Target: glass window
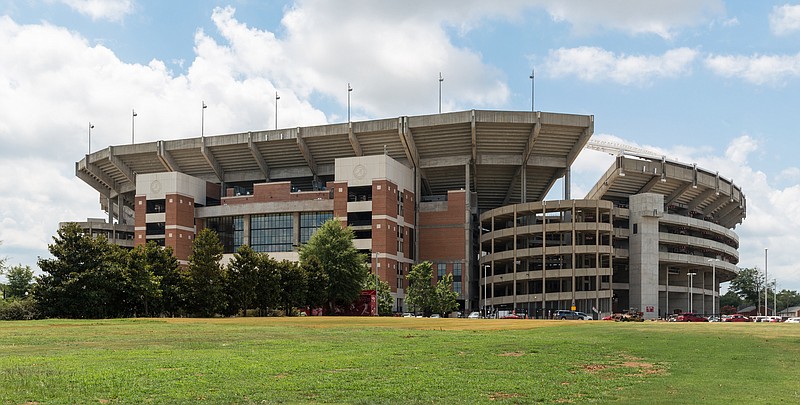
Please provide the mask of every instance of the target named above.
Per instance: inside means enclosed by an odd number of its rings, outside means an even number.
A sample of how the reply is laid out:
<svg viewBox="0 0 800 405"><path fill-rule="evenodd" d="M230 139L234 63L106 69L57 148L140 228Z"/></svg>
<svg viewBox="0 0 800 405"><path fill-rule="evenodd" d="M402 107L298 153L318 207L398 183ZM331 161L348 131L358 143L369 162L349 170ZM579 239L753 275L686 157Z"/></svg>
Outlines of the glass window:
<svg viewBox="0 0 800 405"><path fill-rule="evenodd" d="M207 221L207 227L215 231L218 235L223 246L223 253L234 253L245 243L244 238L244 221L243 216L234 216L232 217L221 217L209 218Z"/></svg>
<svg viewBox="0 0 800 405"><path fill-rule="evenodd" d="M441 280L443 278L446 273L446 263L438 263L437 266L437 280Z"/></svg>
<svg viewBox="0 0 800 405"><path fill-rule="evenodd" d="M277 214L255 215L251 216L251 247L258 252L285 252L292 251L293 235L293 215L290 213Z"/></svg>
<svg viewBox="0 0 800 405"><path fill-rule="evenodd" d="M300 215L300 244L307 243L316 230L325 222L333 218L332 212L302 212Z"/></svg>

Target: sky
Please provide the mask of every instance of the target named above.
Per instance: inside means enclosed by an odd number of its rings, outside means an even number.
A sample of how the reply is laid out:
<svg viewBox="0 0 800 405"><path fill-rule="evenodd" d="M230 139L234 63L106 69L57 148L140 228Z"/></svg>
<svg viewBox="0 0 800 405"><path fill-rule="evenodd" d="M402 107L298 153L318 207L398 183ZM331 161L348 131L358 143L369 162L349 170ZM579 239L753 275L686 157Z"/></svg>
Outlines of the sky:
<svg viewBox="0 0 800 405"><path fill-rule="evenodd" d="M349 84L353 121L436 113L439 107L439 74L442 78L442 112L474 109L535 110L595 115L595 139L624 143L716 172L740 186L747 199L747 219L735 229L740 238L740 267L764 267L768 248L768 275L782 289L800 290L800 273L794 252L800 245L800 138L796 134L800 88L800 2L782 1L660 0L541 0L490 2L477 0L337 1L173 0L0 0L0 258L36 269L37 257L50 257L47 248L60 222L108 217L100 208L98 193L75 176L75 165L87 152L127 143L197 137L201 130L201 105L206 103L203 131L208 135L270 129L276 126L275 103L279 94L277 124L284 128L346 121ZM572 197L583 197L614 160L609 154L585 149L573 166ZM549 196L561 198L559 186Z"/></svg>

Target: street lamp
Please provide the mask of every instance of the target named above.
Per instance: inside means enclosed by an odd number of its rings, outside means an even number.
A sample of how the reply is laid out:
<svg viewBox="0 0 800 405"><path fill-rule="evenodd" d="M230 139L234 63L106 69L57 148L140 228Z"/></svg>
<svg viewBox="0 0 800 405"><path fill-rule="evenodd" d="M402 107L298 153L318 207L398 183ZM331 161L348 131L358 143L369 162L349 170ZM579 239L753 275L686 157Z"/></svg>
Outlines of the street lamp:
<svg viewBox="0 0 800 405"><path fill-rule="evenodd" d="M204 137L204 112L207 107L207 106L204 101L201 101L202 105L201 114L201 137Z"/></svg>
<svg viewBox="0 0 800 405"><path fill-rule="evenodd" d="M348 95L347 98L347 105L348 123L352 122L351 121L350 98L350 93L351 93L353 89L348 81L347 86Z"/></svg>
<svg viewBox="0 0 800 405"><path fill-rule="evenodd" d="M534 109L534 96L535 76L535 69L532 69L532 73L529 77L531 80L531 110L533 113Z"/></svg>
<svg viewBox="0 0 800 405"><path fill-rule="evenodd" d="M440 71L439 73L439 114L441 114L442 92L442 83L444 80Z"/></svg>
<svg viewBox="0 0 800 405"><path fill-rule="evenodd" d="M134 109L132 109L132 144L136 143L135 142L135 116L136 118L138 114L136 113Z"/></svg>
<svg viewBox="0 0 800 405"><path fill-rule="evenodd" d="M277 90L275 93L275 128L277 131L278 127L278 100L280 100L280 95L279 97Z"/></svg>
<svg viewBox="0 0 800 405"><path fill-rule="evenodd" d="M777 314L777 279L773 279L773 315L776 316Z"/></svg>
<svg viewBox="0 0 800 405"><path fill-rule="evenodd" d="M88 124L88 153L91 154L91 131L93 127L94 129L94 125L92 125L90 121Z"/></svg>
<svg viewBox="0 0 800 405"><path fill-rule="evenodd" d="M711 262L712 266L712 314L716 314L716 290L717 290L715 274L715 263L721 261L717 258L713 258L715 259L709 259L706 261Z"/></svg>
<svg viewBox="0 0 800 405"><path fill-rule="evenodd" d="M693 288L693 278L696 274L696 272L688 272L687 275L689 278L689 293L688 298L689 312L693 314L693 296L692 292Z"/></svg>
<svg viewBox="0 0 800 405"><path fill-rule="evenodd" d="M764 280L765 288L765 311L764 315L768 315L768 266L767 268L768 260L768 248L765 248L765 282ZM760 306L760 301L759 304Z"/></svg>

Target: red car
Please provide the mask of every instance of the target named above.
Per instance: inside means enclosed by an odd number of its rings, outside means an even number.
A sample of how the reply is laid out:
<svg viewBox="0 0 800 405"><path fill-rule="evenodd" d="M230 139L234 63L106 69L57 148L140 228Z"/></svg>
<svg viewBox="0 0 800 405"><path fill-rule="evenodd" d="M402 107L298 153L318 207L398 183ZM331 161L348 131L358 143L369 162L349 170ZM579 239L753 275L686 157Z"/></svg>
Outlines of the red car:
<svg viewBox="0 0 800 405"><path fill-rule="evenodd" d="M677 315L676 322L708 322L708 319L704 317L697 315L693 313L682 313L682 314Z"/></svg>
<svg viewBox="0 0 800 405"><path fill-rule="evenodd" d="M730 317L723 318L723 322L751 322L750 318L744 315L740 314L735 314L733 315L728 316Z"/></svg>

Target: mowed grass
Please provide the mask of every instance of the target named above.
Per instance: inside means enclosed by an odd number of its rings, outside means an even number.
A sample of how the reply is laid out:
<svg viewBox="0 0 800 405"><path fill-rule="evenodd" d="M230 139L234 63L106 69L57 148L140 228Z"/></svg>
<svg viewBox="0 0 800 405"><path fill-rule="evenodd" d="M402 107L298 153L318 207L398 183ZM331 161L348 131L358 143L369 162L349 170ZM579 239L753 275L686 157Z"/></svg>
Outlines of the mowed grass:
<svg viewBox="0 0 800 405"><path fill-rule="evenodd" d="M314 317L299 318L56 320L0 323L0 401L5 404L102 403L371 403L643 403L647 404L742 403L800 403L800 324L715 324L629 323L561 321Z"/></svg>

